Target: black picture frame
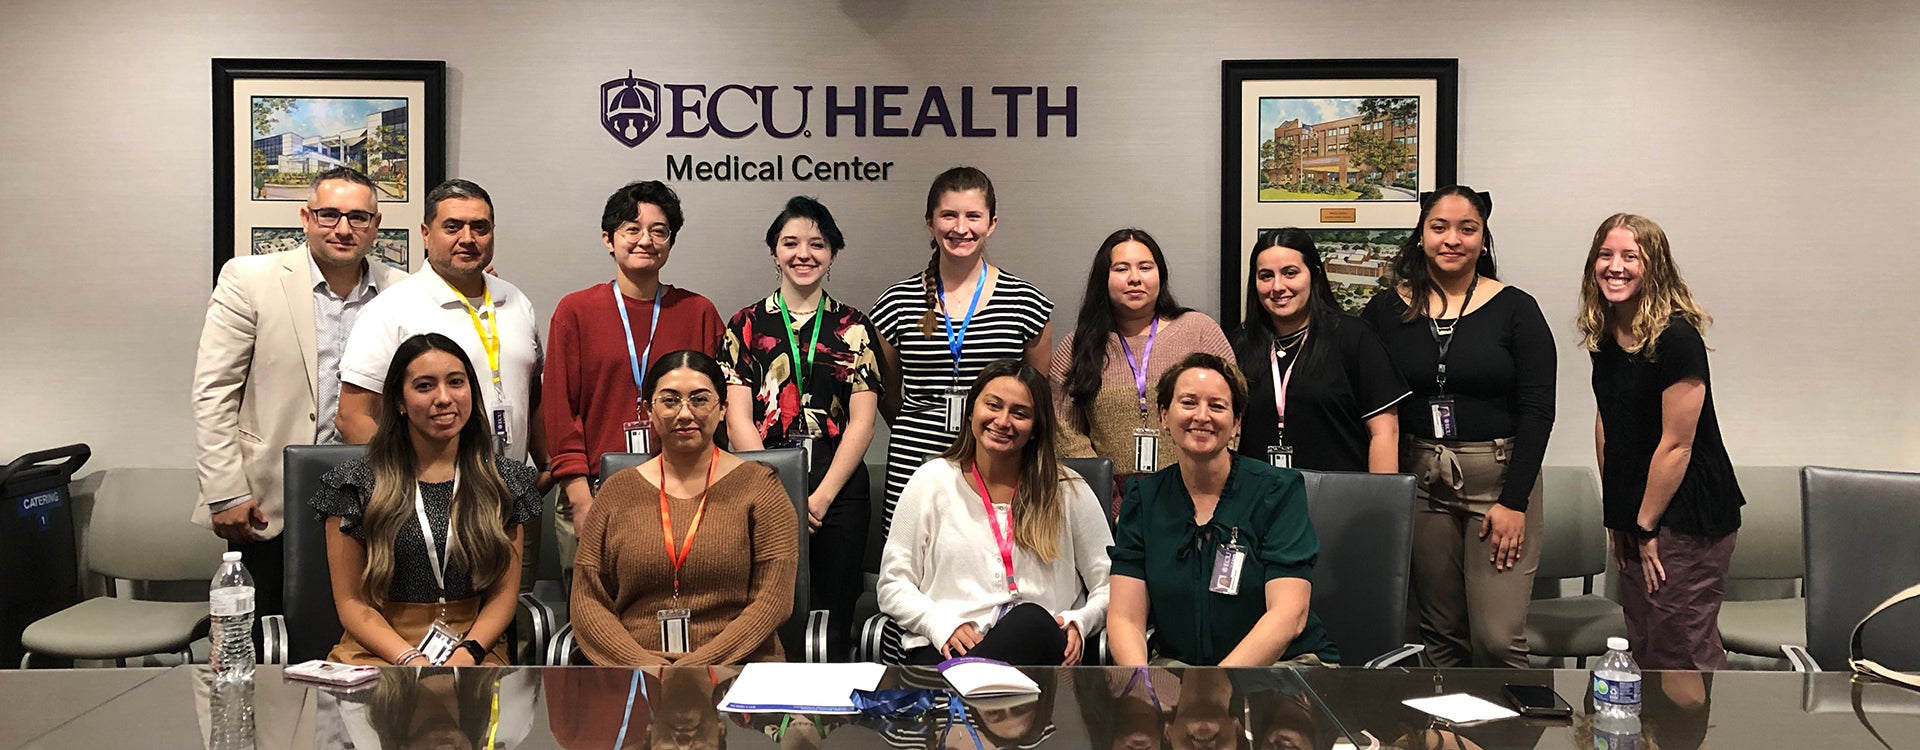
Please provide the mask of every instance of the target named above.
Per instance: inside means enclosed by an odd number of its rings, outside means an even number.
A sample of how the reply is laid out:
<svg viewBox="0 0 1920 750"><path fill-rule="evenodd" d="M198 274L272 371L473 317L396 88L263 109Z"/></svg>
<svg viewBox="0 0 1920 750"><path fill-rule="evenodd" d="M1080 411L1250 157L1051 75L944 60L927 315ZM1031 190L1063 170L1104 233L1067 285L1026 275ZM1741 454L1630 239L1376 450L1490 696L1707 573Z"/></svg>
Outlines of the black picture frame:
<svg viewBox="0 0 1920 750"><path fill-rule="evenodd" d="M312 171L328 163L348 163L363 168L374 163L392 173L387 180L375 176L382 216L381 240L374 253L394 265L409 270L414 255L407 237L422 215L425 193L446 178L446 65L444 61L215 58L211 60L214 206L213 280L236 253L250 254L262 237L283 237L300 223L294 201L305 200L305 185L297 185L285 151L277 151L271 170L258 156L269 148L255 142L279 137L289 145L296 136L318 142L291 159L305 158ZM291 102L334 100L358 105L402 99L404 109L364 115L357 143L351 128L332 133L260 133L248 126L245 148L238 139L240 122L258 123L256 100ZM249 173L244 191L238 168L245 158ZM357 146L361 153L357 165L349 151ZM368 149L398 159L367 156ZM268 123L274 122L274 107L268 106Z"/></svg>
<svg viewBox="0 0 1920 750"><path fill-rule="evenodd" d="M1457 181L1458 60L1450 58L1387 59L1222 60L1221 221L1221 324L1229 332L1240 324L1245 303L1245 258L1259 229L1293 225L1305 229L1412 226L1418 219L1418 194ZM1406 100L1414 99L1411 119L1399 114L1334 117L1311 124L1300 116L1283 121L1271 138L1262 139L1269 100L1276 110L1295 99L1303 104L1350 106L1365 99ZM1395 134L1412 138L1398 148L1411 149L1411 169L1402 169L1395 155L1393 166L1366 171L1341 154L1357 137L1402 142ZM1263 141L1291 142L1296 150L1283 158L1262 153ZM1289 190L1288 186L1306 184L1330 194ZM1296 181L1268 188L1276 174ZM1249 126L1248 101L1256 106ZM1316 126L1350 124L1316 131ZM1307 167L1307 160L1326 163ZM1377 135L1357 135L1362 129Z"/></svg>

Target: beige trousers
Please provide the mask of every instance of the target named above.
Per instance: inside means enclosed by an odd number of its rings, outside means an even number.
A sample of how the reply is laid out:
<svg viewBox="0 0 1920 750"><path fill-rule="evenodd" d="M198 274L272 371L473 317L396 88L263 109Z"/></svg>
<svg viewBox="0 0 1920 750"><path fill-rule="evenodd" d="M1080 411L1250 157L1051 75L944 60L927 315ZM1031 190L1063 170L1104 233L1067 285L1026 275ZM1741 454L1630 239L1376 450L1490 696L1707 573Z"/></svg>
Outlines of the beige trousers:
<svg viewBox="0 0 1920 750"><path fill-rule="evenodd" d="M1412 581L1421 637L1429 660L1437 667L1527 667L1529 651L1523 628L1538 562L1543 528L1540 484L1537 477L1529 495L1525 535L1518 564L1504 572L1493 568L1489 540L1480 537L1485 515L1495 504L1505 484L1511 449L1511 440L1484 441L1432 440L1407 436L1402 439L1401 468L1416 477L1416 509L1413 532Z"/></svg>

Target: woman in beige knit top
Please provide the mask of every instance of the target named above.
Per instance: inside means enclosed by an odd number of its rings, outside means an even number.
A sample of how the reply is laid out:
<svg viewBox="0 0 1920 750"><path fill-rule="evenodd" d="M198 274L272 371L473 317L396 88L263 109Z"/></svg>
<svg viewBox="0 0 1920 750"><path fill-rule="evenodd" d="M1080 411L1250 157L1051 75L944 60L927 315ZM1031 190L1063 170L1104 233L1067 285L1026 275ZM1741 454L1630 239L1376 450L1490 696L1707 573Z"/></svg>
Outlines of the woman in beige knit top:
<svg viewBox="0 0 1920 750"><path fill-rule="evenodd" d="M793 602L798 548L798 517L774 470L718 449L712 437L724 418L725 380L717 362L700 352L685 350L667 354L654 364L642 382L642 396L662 436L661 454L636 468L607 477L597 493L594 511L580 530L570 616L581 650L592 663L606 665L720 664L784 660L776 630L789 616Z"/></svg>
<svg viewBox="0 0 1920 750"><path fill-rule="evenodd" d="M1133 474L1149 473L1173 464L1174 451L1148 406L1156 401L1158 377L1171 365L1197 350L1234 362L1232 349L1218 324L1207 315L1178 305L1168 286L1168 270L1159 244L1144 230L1129 228L1113 232L1101 245L1093 259L1074 332L1055 349L1050 369L1061 430L1056 433L1059 455L1064 458L1107 457L1113 461L1115 472L1109 514L1116 511L1119 489Z"/></svg>

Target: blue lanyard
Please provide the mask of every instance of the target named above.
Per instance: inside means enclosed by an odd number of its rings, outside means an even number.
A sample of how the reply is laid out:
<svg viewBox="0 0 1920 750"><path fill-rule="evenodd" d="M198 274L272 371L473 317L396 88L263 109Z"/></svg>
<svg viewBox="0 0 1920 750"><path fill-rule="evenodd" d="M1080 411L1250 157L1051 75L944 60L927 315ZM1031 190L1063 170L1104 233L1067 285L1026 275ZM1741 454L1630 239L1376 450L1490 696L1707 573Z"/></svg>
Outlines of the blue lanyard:
<svg viewBox="0 0 1920 750"><path fill-rule="evenodd" d="M948 713L948 724L943 728L940 743L943 747L946 743L945 737L955 724L963 724L968 730L976 750L982 750L984 745L976 729L966 715L962 706L962 698L956 693L950 692L947 705Z"/></svg>
<svg viewBox="0 0 1920 750"><path fill-rule="evenodd" d="M990 266L983 263L968 310L962 321L958 336L956 337L950 316L945 312L944 284L936 284L936 291L941 307L941 315L944 323L949 348L953 363L954 379L958 381L960 374L961 352L963 341L982 294L986 277L990 270Z"/></svg>
<svg viewBox="0 0 1920 750"><path fill-rule="evenodd" d="M633 380L637 391L642 388L643 378L642 371L645 364L650 358L654 339L665 294L670 287L664 284L658 285L652 311L647 343L642 354L636 355L628 312L616 279L612 286L613 294L625 333L625 338Z"/></svg>
<svg viewBox="0 0 1920 750"><path fill-rule="evenodd" d="M636 692L648 700L649 715L652 716L652 709L650 699L646 694L644 683L644 673L640 669L635 669L632 677L626 702L626 707L620 728L613 747L617 750L624 746L624 740L628 730L633 708Z"/></svg>

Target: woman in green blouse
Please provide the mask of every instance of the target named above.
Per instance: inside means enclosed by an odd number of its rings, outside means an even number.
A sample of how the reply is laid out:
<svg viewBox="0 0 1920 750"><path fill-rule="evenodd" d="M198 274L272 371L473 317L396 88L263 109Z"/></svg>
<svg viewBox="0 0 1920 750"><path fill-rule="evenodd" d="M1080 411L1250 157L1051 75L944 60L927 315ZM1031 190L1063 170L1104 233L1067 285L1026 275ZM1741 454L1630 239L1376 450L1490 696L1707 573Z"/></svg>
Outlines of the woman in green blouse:
<svg viewBox="0 0 1920 750"><path fill-rule="evenodd" d="M1247 402L1246 380L1234 365L1214 355L1195 352L1167 370L1158 383L1159 418L1175 444L1176 464L1132 481L1125 490L1113 546L1108 621L1110 649L1116 665L1143 666L1150 660L1146 626L1153 624L1155 663L1175 662L1192 665L1263 666L1283 661L1308 664L1337 662L1337 651L1310 608L1310 575L1318 553L1318 541L1309 519L1303 478L1298 472L1234 454L1228 444L1238 432Z"/></svg>

